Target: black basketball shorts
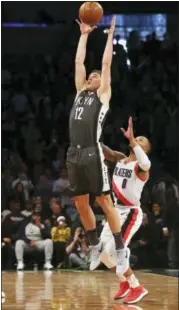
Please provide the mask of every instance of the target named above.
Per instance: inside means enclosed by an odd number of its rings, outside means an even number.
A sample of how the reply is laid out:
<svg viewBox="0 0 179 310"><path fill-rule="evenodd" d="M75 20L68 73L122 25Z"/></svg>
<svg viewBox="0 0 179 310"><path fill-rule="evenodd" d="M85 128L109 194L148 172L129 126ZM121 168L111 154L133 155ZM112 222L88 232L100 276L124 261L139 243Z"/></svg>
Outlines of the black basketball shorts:
<svg viewBox="0 0 179 310"><path fill-rule="evenodd" d="M110 183L108 171L108 168L105 162L103 151L101 145L100 145L83 148L79 146L77 147L69 147L67 154L67 160L66 165L67 163L68 178L70 185L70 189L72 192L73 196L89 194L93 195L98 196L109 193L110 189Z"/></svg>

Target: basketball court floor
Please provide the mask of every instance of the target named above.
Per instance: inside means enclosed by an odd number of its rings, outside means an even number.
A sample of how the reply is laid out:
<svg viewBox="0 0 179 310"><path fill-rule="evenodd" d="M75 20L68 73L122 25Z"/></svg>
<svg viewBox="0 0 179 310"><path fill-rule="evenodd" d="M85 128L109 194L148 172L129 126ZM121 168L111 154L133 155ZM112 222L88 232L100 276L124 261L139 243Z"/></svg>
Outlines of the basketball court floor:
<svg viewBox="0 0 179 310"><path fill-rule="evenodd" d="M149 290L149 294L140 302L136 305L130 306L122 304L122 301L113 301L113 296L116 292L118 287L116 275L107 271L83 272L62 271L54 272L39 272L34 271L30 272L2 272L2 289L5 294L5 299L2 300L2 309L13 310L44 310L72 310L76 309L85 310L107 310L111 309L122 310L163 310L178 310L178 278L170 276L156 274L148 272L137 271L136 274L142 284Z"/></svg>

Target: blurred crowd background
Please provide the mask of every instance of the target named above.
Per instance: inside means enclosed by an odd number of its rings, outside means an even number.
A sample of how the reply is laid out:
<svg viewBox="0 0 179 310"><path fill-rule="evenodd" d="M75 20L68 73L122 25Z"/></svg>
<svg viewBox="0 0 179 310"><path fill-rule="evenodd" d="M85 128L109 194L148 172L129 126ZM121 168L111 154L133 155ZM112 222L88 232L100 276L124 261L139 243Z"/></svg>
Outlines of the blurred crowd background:
<svg viewBox="0 0 179 310"><path fill-rule="evenodd" d="M65 162L68 143L68 117L75 96L74 77L74 62L76 49L80 33L78 27L73 24L66 26L65 24L49 26L47 15L41 15L41 22L46 23L47 27L59 29L60 44L50 54L45 52L39 54L34 43L29 51L12 52L14 48L8 40L9 50L2 53L1 85L2 115L2 149L1 204L2 238L1 242L2 258L2 268L8 270L16 268L19 255L23 256L27 268L42 268L45 257L45 262L49 262L56 268L69 268L88 269L89 249L85 234L78 215L74 207L68 187L68 179ZM130 244L132 254L131 259L132 266L138 268L168 268L177 269L179 265L179 203L178 160L179 156L178 139L178 68L178 43L166 32L159 41L155 32L147 34L142 40L137 30L132 29L127 37L126 46L120 44L114 45L114 54L112 66L112 93L111 108L104 130L104 143L113 149L128 153L128 146L120 131L120 127L126 127L129 115L133 117L134 122L135 134L148 136L152 144L152 151L150 155L152 163L151 177L143 192L141 204L144 213L142 226ZM88 73L93 69L99 69L106 39L105 34L99 26L89 40L86 63ZM91 204L96 215L98 226L99 235L105 220L100 207L95 203L95 199L91 196ZM34 242L43 242L43 247L36 247ZM19 37L18 30L13 28L11 32ZM114 167L109 163L109 168L111 175ZM23 30L23 34L28 33L28 28ZM7 11L5 21L9 22ZM6 30L2 28L2 37Z"/></svg>

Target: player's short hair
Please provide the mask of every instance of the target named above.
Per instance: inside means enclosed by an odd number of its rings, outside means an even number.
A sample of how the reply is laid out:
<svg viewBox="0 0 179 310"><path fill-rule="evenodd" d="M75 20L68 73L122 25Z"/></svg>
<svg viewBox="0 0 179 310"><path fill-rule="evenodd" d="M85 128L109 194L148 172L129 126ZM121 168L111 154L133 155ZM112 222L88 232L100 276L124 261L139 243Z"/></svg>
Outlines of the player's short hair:
<svg viewBox="0 0 179 310"><path fill-rule="evenodd" d="M143 136L139 136L138 138L137 136L137 140L141 138L142 138L142 139L145 143L147 147L146 150L146 151L147 154L151 153L152 148L151 143L148 138L147 138ZM140 146L140 143L139 144Z"/></svg>
<svg viewBox="0 0 179 310"><path fill-rule="evenodd" d="M96 73L100 75L100 77L102 72L99 70L95 70L97 69L94 70L90 73Z"/></svg>

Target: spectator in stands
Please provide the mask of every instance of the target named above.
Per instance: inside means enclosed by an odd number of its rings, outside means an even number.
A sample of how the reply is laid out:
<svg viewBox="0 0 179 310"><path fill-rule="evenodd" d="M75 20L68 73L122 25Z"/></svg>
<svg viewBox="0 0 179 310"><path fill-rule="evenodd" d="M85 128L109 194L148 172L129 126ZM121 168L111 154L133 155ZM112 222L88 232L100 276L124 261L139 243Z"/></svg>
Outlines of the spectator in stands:
<svg viewBox="0 0 179 310"><path fill-rule="evenodd" d="M9 209L10 207L10 212L5 218L3 222L2 229L2 234L5 238L7 237L11 239L13 239L14 236L18 230L21 224L24 219L24 216L22 216L20 208L20 204L19 201L11 201L10 204Z"/></svg>
<svg viewBox="0 0 179 310"><path fill-rule="evenodd" d="M24 268L24 263L23 259L24 255L24 251L28 251L31 249L35 249L40 251L44 251L45 255L45 260L44 269L47 270L52 270L53 268L52 264L51 263L53 252L53 243L51 239L50 238L50 233L49 229L46 225L41 222L41 217L39 212L35 211L34 211L32 215L31 219L29 223L25 222L21 227L16 237L15 251L16 257L18 263L17 268L17 270L23 270Z"/></svg>
<svg viewBox="0 0 179 310"><path fill-rule="evenodd" d="M47 220L49 220L51 224L51 228L52 227L56 226L56 222L58 217L60 216L64 216L66 220L66 222L69 227L71 226L71 222L70 217L66 214L65 210L62 205L61 203L61 199L59 198L52 197L50 201L50 206L52 213L51 217Z"/></svg>
<svg viewBox="0 0 179 310"><path fill-rule="evenodd" d="M32 206L32 202L30 201L26 201L25 206L25 210L21 211L21 214L26 218L30 217L32 215L33 211Z"/></svg>
<svg viewBox="0 0 179 310"><path fill-rule="evenodd" d="M87 268L88 270L89 254L89 248L87 244L87 242L84 231L81 227L77 227L73 236L69 242L68 246L66 248L66 252L69 256L69 263L70 267L75 267L86 270Z"/></svg>
<svg viewBox="0 0 179 310"><path fill-rule="evenodd" d="M6 215L6 216L2 224L2 257L3 267L7 269L11 269L13 266L13 249L17 233L20 228L20 227L24 220L24 216L20 214L20 204L19 202L11 201L10 206L10 214Z"/></svg>
<svg viewBox="0 0 179 310"><path fill-rule="evenodd" d="M69 197L70 192L69 191L69 183L68 179L67 170L64 168L63 168L60 174L60 175L59 179L54 182L53 191L53 192L57 194L58 193L61 197L61 202L63 206L66 206L71 205L71 199Z"/></svg>
<svg viewBox="0 0 179 310"><path fill-rule="evenodd" d="M51 231L51 234L54 247L54 256L55 264L53 264L57 266L57 268L60 268L65 265L66 255L66 245L69 239L71 234L71 230L70 227L67 226L65 217L63 216L59 216L57 219L57 223L56 227L53 227Z"/></svg>
<svg viewBox="0 0 179 310"><path fill-rule="evenodd" d="M153 203L152 208L153 216L154 214L155 223L157 223L161 225L162 228L163 225L161 212L160 205L157 203Z"/></svg>
<svg viewBox="0 0 179 310"><path fill-rule="evenodd" d="M152 194L155 199L161 206L162 210L163 232L164 236L168 239L168 247L167 251L168 257L168 262L169 268L175 269L178 268L179 260L179 254L178 250L179 244L179 229L178 231L179 223L179 186L177 181L169 175L167 173L166 176L159 179L159 181L153 186L152 190Z"/></svg>
<svg viewBox="0 0 179 310"><path fill-rule="evenodd" d="M13 189L13 190L12 194L14 199L20 202L20 205L21 209L24 209L25 203L25 198L24 187L22 183L20 182L18 182Z"/></svg>
<svg viewBox="0 0 179 310"><path fill-rule="evenodd" d="M41 196L36 196L38 197L33 197L33 209L39 212L40 213L41 213L43 209L42 198Z"/></svg>
<svg viewBox="0 0 179 310"><path fill-rule="evenodd" d="M9 204L9 208L7 208L8 204L9 203L7 203L5 208L3 209L1 210L3 210L1 214L1 224L9 213L10 215L11 213L10 208L11 204L15 203L12 201L10 201ZM3 193L2 194L3 196Z"/></svg>
<svg viewBox="0 0 179 310"><path fill-rule="evenodd" d="M145 268L153 267L157 267L161 266L161 262L159 259L158 254L158 250L160 242L160 234L156 226L153 222L150 222L147 215L143 213L143 220L142 225L134 238L135 241L132 242L132 253L138 257L138 263L140 267Z"/></svg>
<svg viewBox="0 0 179 310"><path fill-rule="evenodd" d="M13 181L12 185L12 189L16 188L19 192L20 191L23 191L24 192L25 200L29 200L29 196L32 191L34 187L31 181L31 179L30 181L25 173L19 173L17 179ZM21 187L20 186L19 190L18 189L18 185L19 185L22 184L23 188ZM16 187L17 185L17 188Z"/></svg>

